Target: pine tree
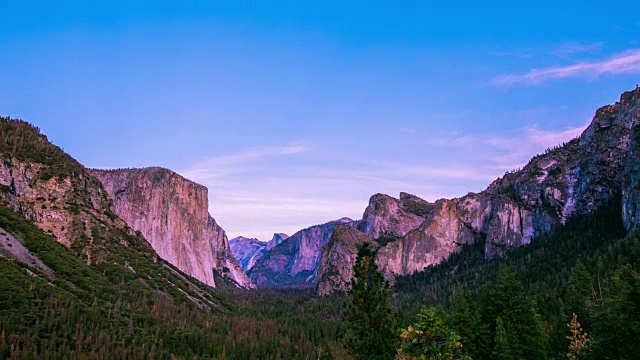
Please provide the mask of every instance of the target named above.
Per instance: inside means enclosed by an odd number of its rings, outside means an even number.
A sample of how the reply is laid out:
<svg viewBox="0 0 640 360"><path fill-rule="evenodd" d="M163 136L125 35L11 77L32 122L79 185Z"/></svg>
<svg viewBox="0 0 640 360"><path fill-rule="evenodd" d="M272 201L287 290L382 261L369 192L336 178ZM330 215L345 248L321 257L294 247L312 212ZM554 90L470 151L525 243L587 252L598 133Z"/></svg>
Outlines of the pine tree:
<svg viewBox="0 0 640 360"><path fill-rule="evenodd" d="M347 330L343 340L344 345L355 359L368 359L373 360L394 359L396 352L397 338L395 329L397 322L394 311L389 302L389 283L384 279L375 262L376 252L366 243L359 248L356 262L353 268L354 277L351 282L351 288L347 294L347 303L343 315L343 321Z"/></svg>
<svg viewBox="0 0 640 360"><path fill-rule="evenodd" d="M618 274L611 279L611 283L607 288L604 296L599 302L596 307L591 330L592 340L592 351L596 358L603 359L637 359L640 352L640 306L640 276L627 264Z"/></svg>
<svg viewBox="0 0 640 360"><path fill-rule="evenodd" d="M586 332L584 332L580 324L577 319L577 316L574 312L571 322L567 326L570 331L570 336L566 336L569 341L570 339L569 352L566 356L570 359L576 359L587 351L590 341Z"/></svg>
<svg viewBox="0 0 640 360"><path fill-rule="evenodd" d="M594 293L593 278L585 266L581 261L577 261L576 265L572 269L569 281L567 296L567 301L568 315L574 313L580 317L584 323L588 318L591 301Z"/></svg>
<svg viewBox="0 0 640 360"><path fill-rule="evenodd" d="M504 323L501 317L496 318L496 332L495 336L494 343L493 359L502 360L509 360L514 359L520 357L519 355L515 354L511 346L513 340L511 339L504 326Z"/></svg>
<svg viewBox="0 0 640 360"><path fill-rule="evenodd" d="M471 359L464 353L460 336L448 328L439 314L433 310L428 310L423 307L418 315L418 322L402 331L401 335L402 343L402 355L414 358L428 360L448 360Z"/></svg>
<svg viewBox="0 0 640 360"><path fill-rule="evenodd" d="M541 320L536 314L533 308L533 304L527 299L522 285L517 279L513 271L507 265L501 267L496 281L487 287L482 311L483 317L487 323L498 323L493 319L501 318L506 332L509 336L512 359L543 359L546 355L547 338L543 331Z"/></svg>
<svg viewBox="0 0 640 360"><path fill-rule="evenodd" d="M488 359L492 357L490 344L491 340L488 327L481 321L479 312L476 305L466 296L461 295L455 298L451 308L451 312L448 318L448 322L452 329L461 337L461 341L464 345L465 352L475 359Z"/></svg>

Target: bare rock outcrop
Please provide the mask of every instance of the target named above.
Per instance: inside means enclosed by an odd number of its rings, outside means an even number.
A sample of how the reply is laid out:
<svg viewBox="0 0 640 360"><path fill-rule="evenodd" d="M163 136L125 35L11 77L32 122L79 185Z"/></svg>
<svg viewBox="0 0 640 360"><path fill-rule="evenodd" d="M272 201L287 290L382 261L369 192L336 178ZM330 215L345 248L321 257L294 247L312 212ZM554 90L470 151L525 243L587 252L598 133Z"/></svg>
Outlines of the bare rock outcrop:
<svg viewBox="0 0 640 360"><path fill-rule="evenodd" d="M622 94L618 103L598 108L591 123L579 137L536 156L523 168L508 173L496 180L485 190L478 194L472 193L460 198L439 200L434 204L422 203L424 221L416 227L418 219L406 215L406 205L400 204L404 196L397 200L385 195L374 195L358 229L377 237L390 233L399 236L379 249L377 261L386 278L393 281L395 276L412 274L439 263L465 244L485 242L485 258L500 256L510 249L527 244L539 236L563 224L571 217L592 213L611 202L622 201L622 219L628 231L637 229L640 218L640 88ZM341 277L333 276L330 288L341 290L346 287L337 283L340 277L344 285L350 281L349 272L334 264L333 269L343 272ZM352 247L342 246L342 255L335 255L336 250L326 253L335 258L349 259L356 255ZM327 293L328 285L318 284L318 292ZM323 263L332 261L322 259Z"/></svg>
<svg viewBox="0 0 640 360"><path fill-rule="evenodd" d="M374 238L378 238L384 236L391 238L398 238L421 225L433 205L413 195L405 193L401 193L401 198L397 199L385 194L379 194L373 195L370 199L369 204L364 213L362 220L358 225L359 230L368 234Z"/></svg>
<svg viewBox="0 0 640 360"><path fill-rule="evenodd" d="M231 250L236 260L242 268L246 271L252 268L257 260L264 254L267 249L268 244L257 239L253 238L248 238L241 236L229 240Z"/></svg>
<svg viewBox="0 0 640 360"><path fill-rule="evenodd" d="M113 201L115 213L125 221L129 226L143 235L159 255L185 273L215 288L214 271L223 277L233 280L241 287L252 287L253 285L233 256L225 232L208 213L208 199L207 188L166 169L153 167L140 169L100 170L90 170L91 174L100 181Z"/></svg>
<svg viewBox="0 0 640 360"><path fill-rule="evenodd" d="M282 233L275 233L272 238L267 244L266 251L270 250L290 237L286 234Z"/></svg>
<svg viewBox="0 0 640 360"><path fill-rule="evenodd" d="M299 231L264 254L248 272L251 279L258 287L310 287L314 286L322 252L322 247L328 242L335 227L339 224L353 225L354 221L348 218L344 218L324 224L313 226Z"/></svg>
<svg viewBox="0 0 640 360"><path fill-rule="evenodd" d="M322 249L321 263L317 273L317 279L316 290L319 296L323 296L331 294L335 292L344 292L348 290L353 273L353 266L355 263L358 247L364 243L369 243L377 247L377 244L371 236L358 230L351 226L339 224L335 228L328 243Z"/></svg>
<svg viewBox="0 0 640 360"><path fill-rule="evenodd" d="M33 221L36 226L84 258L87 265L99 264L107 261L114 247L122 246L126 247L139 245L139 239L132 237L133 233L124 221L114 214L112 203L99 181L92 177L82 165L58 147L50 143L45 135L41 134L38 128L24 121L0 117L0 202L27 219ZM22 259L17 253L13 253L15 259ZM115 245L104 240L107 236Z"/></svg>

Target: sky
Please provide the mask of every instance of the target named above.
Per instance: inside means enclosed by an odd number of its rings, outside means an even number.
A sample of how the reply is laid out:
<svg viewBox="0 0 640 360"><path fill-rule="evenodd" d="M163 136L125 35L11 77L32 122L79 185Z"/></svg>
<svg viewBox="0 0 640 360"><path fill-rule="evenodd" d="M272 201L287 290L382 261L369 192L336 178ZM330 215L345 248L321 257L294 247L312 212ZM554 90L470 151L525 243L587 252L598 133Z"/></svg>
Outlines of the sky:
<svg viewBox="0 0 640 360"><path fill-rule="evenodd" d="M22 1L0 0L0 115L20 118L39 126L49 139L88 167L109 168L163 166L209 188L209 210L231 238L241 235L268 241L276 231L291 234L302 228L343 217L360 218L372 194L410 192L431 201L481 191L494 179L523 165L534 155L581 134L598 107L618 100L621 92L633 89L640 79L640 2L629 1L615 6L603 1L472 2L290 1Z"/></svg>

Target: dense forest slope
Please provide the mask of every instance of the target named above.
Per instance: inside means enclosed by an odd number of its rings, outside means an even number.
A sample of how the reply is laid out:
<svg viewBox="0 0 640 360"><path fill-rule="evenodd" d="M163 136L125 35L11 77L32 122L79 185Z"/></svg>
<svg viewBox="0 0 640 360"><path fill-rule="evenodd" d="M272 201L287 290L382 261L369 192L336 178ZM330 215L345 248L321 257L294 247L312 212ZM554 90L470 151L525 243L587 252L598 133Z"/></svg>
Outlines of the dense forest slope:
<svg viewBox="0 0 640 360"><path fill-rule="evenodd" d="M2 158L0 173L0 288L0 310L4 334L16 334L5 350L21 351L25 358L32 358L28 354L44 351L61 354L89 354L94 350L85 350L101 344L123 358L134 355L138 350L124 345L149 334L131 332L123 344L118 334L119 328L113 321L132 322L131 326L140 326L144 323L154 329L162 327L152 313L155 308L157 315L164 310L202 313L226 311L230 303L206 285L188 276L158 256L146 240L131 229L115 213L110 199L98 181L89 175L83 166L48 141L36 128L25 122L0 118L0 151ZM72 338L74 327L77 335Z"/></svg>
<svg viewBox="0 0 640 360"><path fill-rule="evenodd" d="M50 142L34 126L19 120L0 118L0 156L2 160L0 175L0 359L247 359L258 354L267 359L347 358L339 343L341 302L315 300L310 292L300 293L254 292L242 289L215 273L216 289L189 276L157 254L146 239L127 225L116 213L111 199L98 180L92 177L83 166Z"/></svg>

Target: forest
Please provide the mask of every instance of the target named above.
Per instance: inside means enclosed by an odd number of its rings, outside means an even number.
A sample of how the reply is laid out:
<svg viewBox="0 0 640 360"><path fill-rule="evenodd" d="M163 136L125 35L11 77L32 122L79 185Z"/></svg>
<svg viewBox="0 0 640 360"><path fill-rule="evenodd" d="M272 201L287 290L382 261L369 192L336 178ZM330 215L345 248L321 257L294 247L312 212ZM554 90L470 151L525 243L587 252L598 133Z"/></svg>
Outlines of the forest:
<svg viewBox="0 0 640 360"><path fill-rule="evenodd" d="M640 280L638 264L640 257L640 235L636 233L624 237L618 201L590 216L573 219L564 226L526 246L512 250L506 257L484 261L482 243L466 247L446 261L421 273L399 279L393 289L383 282L359 289L366 299L378 301L367 313L374 314L383 306L386 320L377 325L365 325L379 337L388 328L387 335L373 341L389 351L376 351L382 358L471 359L550 359L573 358L596 359L635 359L640 348ZM136 287L134 280L98 266L84 266L75 262L72 250L59 245L27 220L5 207L0 207L0 227L21 236L32 252L51 255L49 265L83 289L54 286L24 271L26 265L0 258L0 357L14 359L125 358L190 359L346 359L378 358L371 354L362 354L349 343L368 332L353 332L354 317L343 316L343 310L353 306L354 294L317 298L311 290L266 290L250 291L225 288L216 292L220 306L213 311L204 311L177 296L172 301Z"/></svg>
<svg viewBox="0 0 640 360"><path fill-rule="evenodd" d="M592 214L577 216L522 247L509 250L503 257L486 260L483 241L463 248L438 265L412 275L398 278L391 287L376 270L374 250L361 247L354 271L356 275L348 294L319 297L311 290L241 290L229 285L212 289L194 279L185 282L186 275L157 257L145 239L112 225L114 213L97 214L86 199L85 184L80 184L67 206L70 213L90 219L91 229L78 224L78 238L67 248L7 205L0 205L0 240L10 246L9 236L14 236L54 272L53 278L35 265L0 257L0 358L14 359L410 359L636 359L640 353L640 233L627 234L621 220L621 194ZM85 169L27 123L1 118L0 123L0 148L5 162L15 159L34 159L43 166L40 181L71 176L78 183ZM88 245L99 251L104 261L87 263L85 251ZM0 197L11 195L11 186L0 187ZM92 235L91 245L85 235L88 230Z"/></svg>

